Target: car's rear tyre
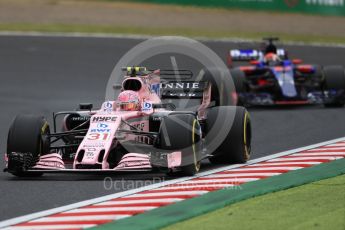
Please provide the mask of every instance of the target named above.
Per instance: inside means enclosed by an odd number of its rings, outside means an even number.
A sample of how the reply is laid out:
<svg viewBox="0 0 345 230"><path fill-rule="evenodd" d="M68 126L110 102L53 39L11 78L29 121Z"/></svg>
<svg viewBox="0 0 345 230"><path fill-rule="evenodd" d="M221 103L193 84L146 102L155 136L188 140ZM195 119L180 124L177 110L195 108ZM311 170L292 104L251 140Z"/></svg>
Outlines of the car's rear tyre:
<svg viewBox="0 0 345 230"><path fill-rule="evenodd" d="M219 146L212 153L213 156L208 159L212 162L210 163L221 164L225 164L244 163L250 158L251 150L251 126L249 114L244 107L234 106L224 106L220 107L215 107L210 109L208 113L207 124L206 144L209 145L209 143L213 141L213 133L221 129L222 122L219 122L230 118L226 116L230 114L234 115L234 117L231 128L226 130L229 132L226 134L225 138Z"/></svg>
<svg viewBox="0 0 345 230"><path fill-rule="evenodd" d="M241 96L244 92L245 94L247 90L245 82L245 75L243 71L237 68L233 69L232 68L230 72L232 77L236 92L237 97L237 101L236 105L241 106L245 105L244 104L244 102Z"/></svg>
<svg viewBox="0 0 345 230"><path fill-rule="evenodd" d="M324 104L325 107L340 107L344 106L345 102L345 72L344 67L340 66L325 66L323 70L324 81L323 86L323 90L328 92L333 91L331 90L336 91L336 95L330 99L326 100Z"/></svg>
<svg viewBox="0 0 345 230"><path fill-rule="evenodd" d="M194 115L190 114L171 114L171 115L164 117L161 124L158 137L158 146L160 149L174 151L182 151L182 159L180 171L168 174L171 175L192 176L196 174L200 169L200 162L201 158L200 153L202 146L201 140L200 125L198 121Z"/></svg>
<svg viewBox="0 0 345 230"><path fill-rule="evenodd" d="M49 153L50 149L50 140L47 134L50 134L50 130L49 126L47 122L42 116L32 115L18 115L14 120L11 125L8 133L7 146L7 153L9 157L8 171L17 176L39 176L43 173L31 173L25 172L26 169L36 162L41 155ZM11 156L12 153L26 154L26 156L20 158L27 162L28 157L31 163L25 162L18 162L13 159L18 159L17 156Z"/></svg>

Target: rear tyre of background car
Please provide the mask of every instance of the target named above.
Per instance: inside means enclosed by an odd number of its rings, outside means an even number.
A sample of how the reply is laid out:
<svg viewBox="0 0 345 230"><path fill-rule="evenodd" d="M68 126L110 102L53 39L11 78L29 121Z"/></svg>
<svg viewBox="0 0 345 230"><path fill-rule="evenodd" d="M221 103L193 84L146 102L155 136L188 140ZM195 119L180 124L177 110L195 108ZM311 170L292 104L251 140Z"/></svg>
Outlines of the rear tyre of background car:
<svg viewBox="0 0 345 230"><path fill-rule="evenodd" d="M200 125L194 114L170 114L162 119L161 125L159 131L157 147L164 150L169 150L169 152L178 151L182 151L182 161L180 171L173 173L169 173L169 175L176 176L192 176L196 174L200 169L200 162L201 158L200 153L202 146L200 129Z"/></svg>
<svg viewBox="0 0 345 230"><path fill-rule="evenodd" d="M251 152L251 138L252 134L251 129L251 124L249 114L244 107L236 106L223 106L219 107L215 107L211 108L208 112L207 125L206 144L208 145L213 142L214 134L222 129L221 126L232 114L233 120L230 128L224 130L227 132L224 139L218 147L211 153L213 156L209 158L210 162L216 164L228 164L245 163L249 159Z"/></svg>
<svg viewBox="0 0 345 230"><path fill-rule="evenodd" d="M330 99L326 99L324 103L325 108L326 107L340 107L344 106L345 102L345 72L344 67L340 66L325 66L323 70L324 79L323 86L323 90L328 93L332 91L333 91L337 94Z"/></svg>
<svg viewBox="0 0 345 230"><path fill-rule="evenodd" d="M13 174L17 176L41 176L43 173L29 172L25 172L28 168L34 166L38 159L41 155L49 153L50 149L50 140L47 134L50 134L50 130L49 126L47 122L42 116L32 115L18 115L13 121L9 130L7 142L7 152L9 160L8 163L8 171Z"/></svg>

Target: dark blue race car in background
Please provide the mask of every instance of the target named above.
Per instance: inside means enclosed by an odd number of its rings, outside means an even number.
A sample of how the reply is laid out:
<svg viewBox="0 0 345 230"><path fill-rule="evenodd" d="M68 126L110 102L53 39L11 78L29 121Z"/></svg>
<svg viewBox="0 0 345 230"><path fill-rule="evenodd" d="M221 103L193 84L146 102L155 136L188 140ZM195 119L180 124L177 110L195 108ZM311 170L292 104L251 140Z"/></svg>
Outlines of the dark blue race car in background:
<svg viewBox="0 0 345 230"><path fill-rule="evenodd" d="M278 38L265 38L269 42L263 50L246 49L230 50L228 58L228 62L236 89L237 95L237 104L246 106L255 105L271 105L294 104L323 104L328 107L339 107L345 105L345 69L341 66L327 66L323 67L315 64L303 64L301 59L289 59L287 53L284 49L277 49L273 42ZM232 64L237 61L247 62L246 64L233 67Z"/></svg>

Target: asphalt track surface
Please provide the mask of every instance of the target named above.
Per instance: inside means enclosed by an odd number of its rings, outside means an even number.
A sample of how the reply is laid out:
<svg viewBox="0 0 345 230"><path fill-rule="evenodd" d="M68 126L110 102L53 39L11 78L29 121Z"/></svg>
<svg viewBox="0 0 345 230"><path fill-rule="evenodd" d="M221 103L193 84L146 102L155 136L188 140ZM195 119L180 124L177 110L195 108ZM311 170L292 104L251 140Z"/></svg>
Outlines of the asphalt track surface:
<svg viewBox="0 0 345 230"><path fill-rule="evenodd" d="M7 131L12 120L17 113L35 113L51 117L51 113L55 111L76 109L79 102L91 102L99 106L104 98L104 90L111 72L117 61L132 47L140 42L140 40L112 38L38 37L0 36L0 152L4 154L6 147ZM155 174L135 175L124 175L112 176L115 186L111 189L106 189L103 182L104 176L76 175L69 174L59 175L46 175L38 179L20 179L0 171L0 221L26 214L56 207L149 184L167 179ZM300 106L296 107L262 108L250 108L253 128L253 153L252 158L256 158L271 154L336 138L345 136L345 108L326 109L321 106ZM301 46L285 46L289 51L291 57L298 57L309 63L316 63L324 65L339 64L345 66L345 48ZM238 45L230 42L208 42L204 43L224 59L228 49L238 47ZM159 59L154 63L157 67L168 65L163 59ZM203 166L203 171L214 167L205 162ZM177 59L186 68L189 62ZM0 168L5 167L1 160Z"/></svg>

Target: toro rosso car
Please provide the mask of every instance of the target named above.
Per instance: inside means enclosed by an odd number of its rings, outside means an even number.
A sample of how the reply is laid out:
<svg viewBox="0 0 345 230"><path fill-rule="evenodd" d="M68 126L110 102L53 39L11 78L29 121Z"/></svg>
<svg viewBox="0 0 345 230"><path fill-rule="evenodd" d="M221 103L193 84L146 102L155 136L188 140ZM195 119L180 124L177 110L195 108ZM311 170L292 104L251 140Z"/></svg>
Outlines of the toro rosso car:
<svg viewBox="0 0 345 230"><path fill-rule="evenodd" d="M276 38L268 38L269 43L263 51L257 50L231 50L228 59L228 63L231 64L235 61L246 61L247 64L231 68L231 72L236 89L239 105L270 105L293 104L323 104L326 106L343 106L345 103L345 72L343 66L328 66L322 67L318 65L307 64L303 64L301 59L288 59L287 52L283 49L277 49L273 43Z"/></svg>
<svg viewBox="0 0 345 230"><path fill-rule="evenodd" d="M79 111L68 111L53 113L53 133L45 117L23 114L17 116L10 127L8 135L5 171L18 176L39 176L45 173L76 172L80 173L156 171L170 174L185 175L193 175L199 171L201 160L208 158L213 163L242 163L248 160L251 150L251 127L248 113L245 108L234 106L211 106L212 94L212 83L205 81L191 82L192 72L183 70L163 71L159 70L149 71L143 67L128 67L122 82L121 91L116 100L112 101L105 101L99 110L93 110L91 104L79 104ZM187 101L197 104L196 110L186 111L176 109L174 102ZM180 81L163 80L163 72L171 77L175 74L187 77ZM233 120L222 139L218 137L220 131L231 116ZM214 147L210 148L215 142L220 142ZM57 132L58 126L62 128Z"/></svg>

